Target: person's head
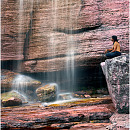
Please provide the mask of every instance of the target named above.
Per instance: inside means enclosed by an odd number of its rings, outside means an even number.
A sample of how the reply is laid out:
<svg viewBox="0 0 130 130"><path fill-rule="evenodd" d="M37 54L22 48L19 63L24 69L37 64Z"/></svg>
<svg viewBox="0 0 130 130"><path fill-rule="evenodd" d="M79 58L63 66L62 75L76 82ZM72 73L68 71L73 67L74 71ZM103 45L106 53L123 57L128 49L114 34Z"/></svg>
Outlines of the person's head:
<svg viewBox="0 0 130 130"><path fill-rule="evenodd" d="M117 36L113 35L112 38L113 43L114 42L117 41L118 43Z"/></svg>

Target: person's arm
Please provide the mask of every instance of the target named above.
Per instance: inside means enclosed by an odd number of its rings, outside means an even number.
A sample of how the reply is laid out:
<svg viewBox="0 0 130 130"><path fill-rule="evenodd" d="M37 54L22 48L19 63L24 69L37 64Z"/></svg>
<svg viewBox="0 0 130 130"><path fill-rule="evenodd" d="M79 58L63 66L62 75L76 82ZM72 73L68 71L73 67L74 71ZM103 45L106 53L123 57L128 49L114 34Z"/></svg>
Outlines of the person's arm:
<svg viewBox="0 0 130 130"><path fill-rule="evenodd" d="M108 51L112 51L114 49L112 48L110 49L106 49L105 52L106 54Z"/></svg>

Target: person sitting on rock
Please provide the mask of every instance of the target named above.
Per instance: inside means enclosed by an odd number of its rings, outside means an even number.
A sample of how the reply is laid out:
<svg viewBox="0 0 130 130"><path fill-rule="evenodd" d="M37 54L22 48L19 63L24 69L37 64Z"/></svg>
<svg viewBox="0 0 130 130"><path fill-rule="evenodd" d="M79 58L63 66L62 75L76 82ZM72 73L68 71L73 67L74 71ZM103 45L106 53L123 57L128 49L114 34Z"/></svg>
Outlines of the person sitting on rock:
<svg viewBox="0 0 130 130"><path fill-rule="evenodd" d="M113 35L112 37L113 47L111 49L107 49L105 50L106 56L107 57L111 58L116 57L121 55L120 49L120 45L117 39L117 38L118 37Z"/></svg>

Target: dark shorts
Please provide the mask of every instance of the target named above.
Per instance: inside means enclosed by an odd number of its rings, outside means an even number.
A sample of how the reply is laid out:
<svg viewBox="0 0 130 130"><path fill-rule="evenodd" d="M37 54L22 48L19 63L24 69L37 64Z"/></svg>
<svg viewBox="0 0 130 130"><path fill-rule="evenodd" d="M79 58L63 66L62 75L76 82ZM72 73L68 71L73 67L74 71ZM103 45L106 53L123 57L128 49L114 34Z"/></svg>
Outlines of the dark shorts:
<svg viewBox="0 0 130 130"><path fill-rule="evenodd" d="M106 53L106 56L110 58L116 57L121 55L121 53L117 51L113 52L110 52Z"/></svg>

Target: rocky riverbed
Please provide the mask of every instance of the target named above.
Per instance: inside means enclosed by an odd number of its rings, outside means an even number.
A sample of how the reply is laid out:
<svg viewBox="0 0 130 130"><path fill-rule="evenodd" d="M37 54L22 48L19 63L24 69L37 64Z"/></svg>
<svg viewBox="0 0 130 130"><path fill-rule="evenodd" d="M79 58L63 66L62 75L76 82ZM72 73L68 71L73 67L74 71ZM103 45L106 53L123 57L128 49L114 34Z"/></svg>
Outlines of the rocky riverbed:
<svg viewBox="0 0 130 130"><path fill-rule="evenodd" d="M115 110L111 98L107 96L108 97L101 98L97 98L81 99L76 101L70 102L65 103L48 105L45 107L42 103L28 104L24 106L14 107L3 107L1 112L2 129L17 129L15 128L24 129L41 129L45 130L58 129L71 129L69 130L78 129L76 130L83 129L105 129L105 127L110 125L111 124L109 120L109 119L113 114Z"/></svg>

